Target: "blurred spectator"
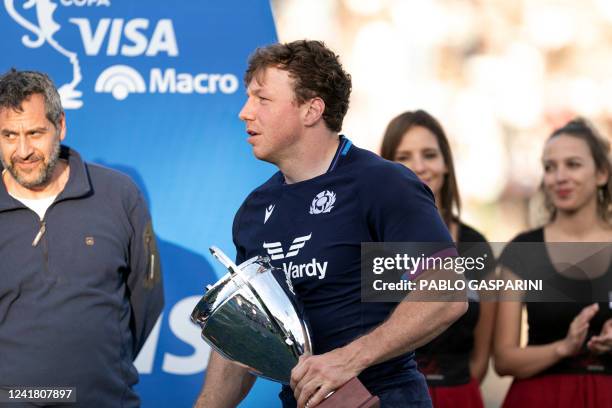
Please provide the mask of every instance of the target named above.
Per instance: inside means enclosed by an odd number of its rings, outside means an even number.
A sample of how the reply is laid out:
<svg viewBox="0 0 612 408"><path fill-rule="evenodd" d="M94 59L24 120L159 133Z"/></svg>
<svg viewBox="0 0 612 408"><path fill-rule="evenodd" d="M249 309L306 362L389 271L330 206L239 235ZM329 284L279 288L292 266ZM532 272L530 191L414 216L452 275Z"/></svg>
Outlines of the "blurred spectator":
<svg viewBox="0 0 612 408"><path fill-rule="evenodd" d="M415 351L419 369L425 374L434 406L438 408L453 407L484 407L478 384L487 372L495 312L495 304L491 302L479 302L478 293L469 293L470 300L468 310L465 314L436 339ZM470 243L486 243L477 247L481 250L486 247L487 259L492 260L493 254L483 235L460 220L460 200L450 146L442 127L434 117L422 110L404 112L390 122L384 135L381 150L381 156L386 159L399 162L410 168L433 192L438 209L462 255L471 249ZM474 270L467 272L466 279L480 279L491 269L488 268L476 275Z"/></svg>
<svg viewBox="0 0 612 408"><path fill-rule="evenodd" d="M550 243L587 243L590 248L596 242L612 243L612 228L610 224L610 201L612 189L612 168L608 157L609 144L598 136L593 128L583 120L575 119L553 133L545 144L542 156L544 174L542 185L551 219L543 227L520 234L505 248L500 260L503 275L517 276L522 279L541 278L551 286L544 286L544 296L553 288L569 287L573 295L585 290L591 293L603 289L606 294L611 290L612 266L609 249L581 259L583 268L567 268L563 245ZM505 408L556 407L612 407L612 304L608 302L593 303L580 301L553 302L527 302L526 307L529 327L528 344L521 348L520 340L522 303L518 301L501 301L499 305L494 345L495 367L499 375L512 375L515 379L504 401ZM538 251L538 265L523 260L535 254L516 251L515 243L545 242L549 245L528 247L530 251Z"/></svg>

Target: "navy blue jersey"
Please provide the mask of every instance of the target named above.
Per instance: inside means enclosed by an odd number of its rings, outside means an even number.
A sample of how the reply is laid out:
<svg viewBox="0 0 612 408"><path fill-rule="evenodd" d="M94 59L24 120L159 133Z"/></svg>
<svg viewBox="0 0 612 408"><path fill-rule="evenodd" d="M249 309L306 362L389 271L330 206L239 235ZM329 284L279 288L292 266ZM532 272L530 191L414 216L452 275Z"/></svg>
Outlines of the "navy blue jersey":
<svg viewBox="0 0 612 408"><path fill-rule="evenodd" d="M273 265L284 270L291 286L304 307L305 314L310 323L314 354L321 354L345 345L379 325L389 316L395 306L391 303L361 303L360 243L365 242L453 242L435 206L432 192L405 166L385 160L371 152L353 146L349 140L342 137L335 157L327 173L308 180L286 185L283 174L278 172L248 196L236 215L233 228L233 237L237 252L237 264L259 254L269 256ZM359 377L372 392L419 378L412 352L366 369Z"/></svg>

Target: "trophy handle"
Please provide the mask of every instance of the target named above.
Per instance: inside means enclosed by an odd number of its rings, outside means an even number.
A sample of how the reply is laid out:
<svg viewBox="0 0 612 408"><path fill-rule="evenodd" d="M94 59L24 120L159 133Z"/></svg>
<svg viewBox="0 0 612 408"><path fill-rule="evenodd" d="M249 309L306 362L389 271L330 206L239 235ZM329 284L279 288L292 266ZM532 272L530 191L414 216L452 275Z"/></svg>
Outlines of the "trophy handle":
<svg viewBox="0 0 612 408"><path fill-rule="evenodd" d="M212 255L228 269L232 276L236 275L240 276L239 269L235 264L222 250L215 246L211 246L209 249Z"/></svg>

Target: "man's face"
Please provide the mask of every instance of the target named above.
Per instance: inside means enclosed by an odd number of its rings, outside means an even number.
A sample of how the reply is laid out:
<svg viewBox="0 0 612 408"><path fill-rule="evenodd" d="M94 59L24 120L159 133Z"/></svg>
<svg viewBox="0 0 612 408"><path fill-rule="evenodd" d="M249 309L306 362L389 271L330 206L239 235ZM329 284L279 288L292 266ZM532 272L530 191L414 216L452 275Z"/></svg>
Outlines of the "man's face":
<svg viewBox="0 0 612 408"><path fill-rule="evenodd" d="M259 76L255 76L248 85L247 90L248 98L239 115L240 119L245 122L249 136L247 140L253 147L254 154L258 159L267 161L276 164L283 160L292 159L296 152L295 147L303 129L302 120L304 107L296 102L293 86L293 82L287 71L272 67L268 67Z"/></svg>
<svg viewBox="0 0 612 408"><path fill-rule="evenodd" d="M10 108L0 109L0 158L5 169L9 171L15 181L25 188L39 191L44 189L52 179L55 167L59 158L60 142L65 136L65 122L62 116L58 129L46 118L44 98L41 94L34 94L22 102L22 111L18 112Z"/></svg>

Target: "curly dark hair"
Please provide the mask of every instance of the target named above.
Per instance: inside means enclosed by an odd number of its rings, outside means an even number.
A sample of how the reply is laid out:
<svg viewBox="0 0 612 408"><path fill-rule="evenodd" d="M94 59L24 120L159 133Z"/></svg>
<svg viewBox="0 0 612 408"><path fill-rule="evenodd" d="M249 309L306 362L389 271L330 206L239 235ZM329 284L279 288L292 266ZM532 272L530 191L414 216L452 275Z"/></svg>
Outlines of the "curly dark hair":
<svg viewBox="0 0 612 408"><path fill-rule="evenodd" d="M314 97L320 97L325 103L323 118L326 125L331 131L340 132L343 120L349 105L349 99L352 87L350 75L344 71L337 55L320 41L301 40L282 44L274 44L258 48L250 57L244 79L247 86L255 76L256 80L269 67L275 67L287 71L294 82L294 91L297 102L301 104Z"/></svg>
<svg viewBox="0 0 612 408"><path fill-rule="evenodd" d="M60 97L57 90L49 76L44 73L35 71L19 71L13 68L0 77L0 109L10 108L18 112L22 110L21 106L24 100L28 99L32 94L40 94L44 97L46 115L47 119L57 128L59 128L61 118L64 112L61 103Z"/></svg>

